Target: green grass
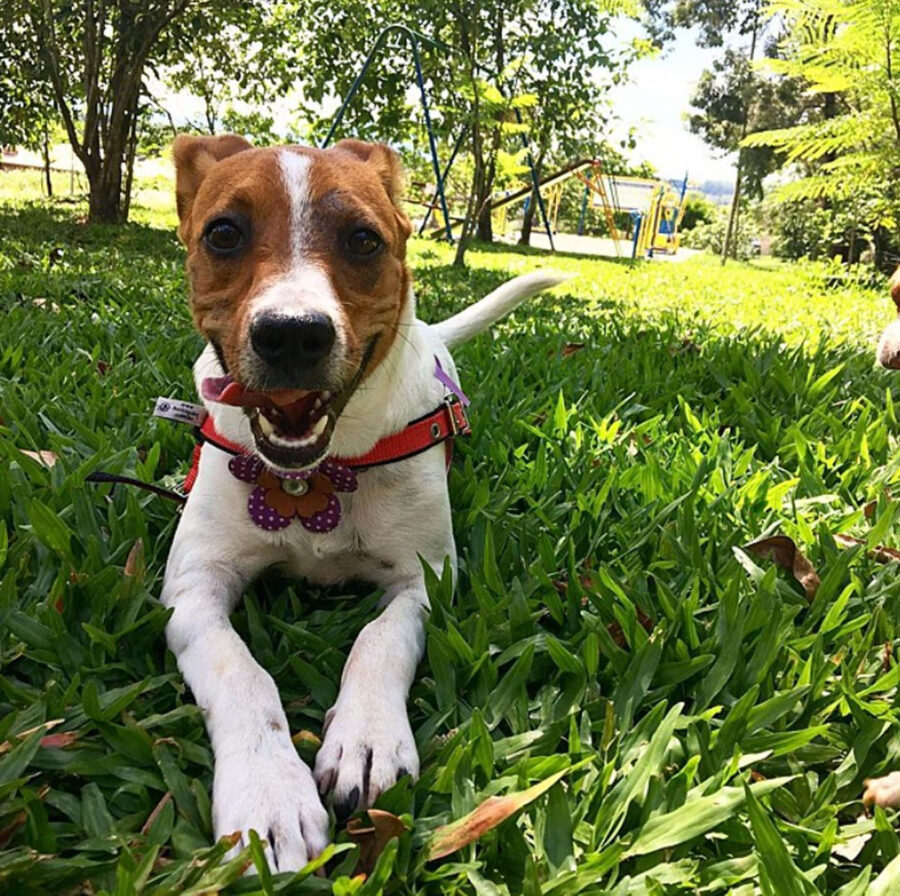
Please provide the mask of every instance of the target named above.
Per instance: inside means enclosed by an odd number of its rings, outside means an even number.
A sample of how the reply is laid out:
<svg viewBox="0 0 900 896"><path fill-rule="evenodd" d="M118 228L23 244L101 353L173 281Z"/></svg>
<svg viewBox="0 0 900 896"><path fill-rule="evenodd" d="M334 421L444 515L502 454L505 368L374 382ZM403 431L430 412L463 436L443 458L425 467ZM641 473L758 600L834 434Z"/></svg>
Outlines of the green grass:
<svg viewBox="0 0 900 896"><path fill-rule="evenodd" d="M82 205L8 204L0 209L0 307L5 311L0 356L0 835L0 893L333 893L478 894L862 894L880 874L876 892L897 892L900 870L896 812L862 815L862 779L900 766L897 568L835 543L838 532L895 545L900 434L889 375L873 368L871 340L890 313L884 290L827 286L821 268L761 262L722 268L713 260L638 265L572 258L551 262L581 275L456 354L472 407L473 437L460 446L450 480L462 574L454 599L435 581L427 651L409 702L422 759L421 781L397 785L380 803L413 826L367 881L352 877L356 851L341 845L326 877L240 878L240 864L217 865L224 847L211 847L209 791L212 759L201 719L164 645L165 612L156 601L176 517L174 504L138 491L84 484L91 469L122 472L168 485L184 474L192 446L191 432L148 416L155 395L191 396L190 364L200 347L186 309L183 258L168 217L138 208L137 223L120 230L88 229L75 222ZM280 687L293 731L319 732L352 640L374 611L378 596L363 588L324 592L294 582L266 580L249 593L233 622ZM448 249L418 241L410 251L423 317L438 320L517 272L548 263L537 253L473 251L468 272L453 270ZM471 810L487 795L519 791L567 769L559 784L477 842L438 862L424 861L432 831ZM811 605L791 577L739 547L773 531L792 536L818 569L823 582ZM48 471L19 450L54 450L60 461ZM53 719L55 739L18 735ZM314 739L299 748L311 760ZM563 357L567 342L585 346Z"/></svg>

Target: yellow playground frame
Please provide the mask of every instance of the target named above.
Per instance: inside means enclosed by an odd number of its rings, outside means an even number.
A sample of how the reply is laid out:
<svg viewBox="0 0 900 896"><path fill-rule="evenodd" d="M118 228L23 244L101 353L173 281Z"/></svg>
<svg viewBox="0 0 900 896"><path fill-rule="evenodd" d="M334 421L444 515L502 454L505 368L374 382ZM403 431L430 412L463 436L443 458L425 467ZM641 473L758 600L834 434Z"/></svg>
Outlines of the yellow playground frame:
<svg viewBox="0 0 900 896"><path fill-rule="evenodd" d="M680 246L679 229L684 215L688 176L678 185L665 180L606 174L600 159L580 159L541 179L540 186L550 224L555 233L564 185L569 179L576 178L585 185L578 231L582 235L589 204L603 214L618 256L624 256L623 243L631 242L631 258L650 258L656 253L675 254ZM497 230L506 231L508 208L529 198L532 191L531 184L495 196L491 204ZM633 224L631 233L623 232L616 224L616 214L629 214Z"/></svg>

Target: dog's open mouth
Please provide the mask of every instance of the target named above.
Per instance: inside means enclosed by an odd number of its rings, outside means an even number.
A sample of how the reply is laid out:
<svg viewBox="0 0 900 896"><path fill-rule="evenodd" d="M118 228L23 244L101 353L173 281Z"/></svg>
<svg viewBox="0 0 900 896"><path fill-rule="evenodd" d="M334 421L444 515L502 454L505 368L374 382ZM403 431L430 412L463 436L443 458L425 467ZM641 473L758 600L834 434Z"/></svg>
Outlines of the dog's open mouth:
<svg viewBox="0 0 900 896"><path fill-rule="evenodd" d="M374 340L366 350L361 363L350 382L338 392L287 389L268 391L249 390L230 375L205 378L201 385L202 397L208 400L242 407L249 418L257 452L273 467L286 471L301 470L317 465L327 454L338 418L362 379L374 349Z"/></svg>

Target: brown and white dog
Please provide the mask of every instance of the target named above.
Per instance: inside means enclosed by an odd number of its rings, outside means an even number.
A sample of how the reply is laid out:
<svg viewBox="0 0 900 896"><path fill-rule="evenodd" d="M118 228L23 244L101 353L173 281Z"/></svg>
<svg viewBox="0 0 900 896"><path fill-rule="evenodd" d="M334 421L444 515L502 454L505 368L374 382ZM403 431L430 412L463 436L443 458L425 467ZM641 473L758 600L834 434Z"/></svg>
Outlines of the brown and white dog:
<svg viewBox="0 0 900 896"><path fill-rule="evenodd" d="M876 356L879 364L887 369L900 370L900 267L897 268L889 283L891 296L898 311L898 317L885 328L879 340ZM884 777L869 779L865 782L866 789L863 798L864 802L887 807L900 807L900 771L895 771Z"/></svg>
<svg viewBox="0 0 900 896"><path fill-rule="evenodd" d="M443 444L405 459L361 471L354 485L315 517L284 520L262 502L253 508L254 481L279 485L290 498L315 485L309 470L323 470L330 459L366 456L377 443L440 406L448 393L434 366L456 378L449 348L482 331L525 299L565 278L550 272L517 277L462 313L433 327L417 319L405 254L411 224L400 207L401 169L396 155L384 146L345 140L327 151L301 147L253 148L240 137L179 137L174 143L180 237L187 248L193 318L209 344L195 365L195 379L217 433L241 455L207 444L169 556L161 600L172 609L167 640L204 716L214 752L213 817L216 836L255 830L271 844L270 863L279 871L299 869L328 842L328 817L318 793L331 793L337 815L367 806L403 774L417 775L420 763L406 712L406 697L423 650L423 621L428 608L422 563L440 571L447 558L456 572ZM338 700L327 714L314 772L297 756L276 686L232 628L228 617L248 583L272 566L323 586L360 578L384 589L383 611L361 631L345 663Z"/></svg>

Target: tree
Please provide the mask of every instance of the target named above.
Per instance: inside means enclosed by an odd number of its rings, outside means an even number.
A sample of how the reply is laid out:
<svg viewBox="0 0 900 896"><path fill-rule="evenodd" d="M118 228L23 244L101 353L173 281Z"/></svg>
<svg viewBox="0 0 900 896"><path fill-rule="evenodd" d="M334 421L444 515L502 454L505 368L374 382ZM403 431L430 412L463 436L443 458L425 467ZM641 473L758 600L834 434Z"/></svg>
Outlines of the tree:
<svg viewBox="0 0 900 896"><path fill-rule="evenodd" d="M701 46L722 47L728 37L745 38L747 46L741 50L728 49L710 72L702 75L693 103L702 113L693 117L691 126L713 145L726 151L737 151L735 185L722 253L723 264L732 251L745 179L747 158L742 142L749 132L754 111L763 107L756 102L762 84L754 75L753 65L762 42L761 0L644 0L650 16L651 32L660 44L671 38L676 28L695 27L699 30Z"/></svg>
<svg viewBox="0 0 900 896"><path fill-rule="evenodd" d="M522 126L516 118L539 100L528 84L546 79L542 66L549 70L539 39L554 32L558 47L564 45L583 82L614 70L618 60L597 50L597 43L607 31L610 14L625 7L623 0L600 0L592 4L584 0L426 0L413 6L385 0L374 7L354 0L339 5L313 0L308 19L312 35L303 57L311 72L305 90L307 102L322 105L335 95L344 96L382 24L393 21L426 32L421 63L434 104L434 122L446 156L462 129L467 129L467 150L472 163L467 195L468 220L477 219L476 236L491 239L490 202L502 158L519 152L522 132L530 125L527 114ZM417 114L413 105L402 101L413 82L408 50L390 54L371 69L364 98L349 109L344 132L400 143L410 156L419 149ZM462 263L469 235L467 227L461 235L457 262Z"/></svg>
<svg viewBox="0 0 900 896"><path fill-rule="evenodd" d="M4 41L3 54L15 64L24 65L32 48L36 48L41 83L51 96L72 148L84 167L89 186L89 218L92 222L119 223L128 218L131 182L139 125L147 92L144 81L147 72L155 71L172 59L186 56L190 48L217 32L221 23L243 15L251 21L266 0L221 0L214 6L195 0L7 0L0 8L0 35L18 34L22 39Z"/></svg>
<svg viewBox="0 0 900 896"><path fill-rule="evenodd" d="M553 28L545 27L550 10L542 7L536 8L529 48L530 61L523 79L523 88L537 100L527 111L529 122L528 137L538 179L542 177L548 163L555 167L581 157L610 156L610 150L602 136L613 113L605 99L611 88L626 79L630 65L649 50L646 44L640 42L613 53L606 35L612 21L607 17L598 17L596 3L575 1L556 11ZM524 214L519 244L528 245L538 205L536 191L532 191L531 199ZM576 46L569 36L574 33L586 35L581 43ZM585 77L586 72L603 73L603 77Z"/></svg>
<svg viewBox="0 0 900 896"><path fill-rule="evenodd" d="M164 72L165 83L174 91L185 91L202 100L204 111L203 120L188 123L189 129L214 135L224 129L251 135L256 143L275 141L275 119L264 110L275 99L283 96L296 85L298 73L303 71L298 28L302 17L297 2L290 1L271 4L221 6L216 29L202 30L186 49L184 54L170 61Z"/></svg>
<svg viewBox="0 0 900 896"><path fill-rule="evenodd" d="M897 211L900 200L900 72L896 58L900 48L900 0L807 0L803 5L777 0L770 13L785 23L785 35L781 43L781 58L768 61L769 68L779 76L802 79L811 97L820 101L798 125L750 135L745 143L750 147L770 147L780 152L786 164L796 166L802 176L779 189L778 196L788 202L814 201L829 204L844 214L849 208L852 221L849 255L855 257L855 233L862 228L874 235L877 263L885 264L889 244L900 242L900 216Z"/></svg>
<svg viewBox="0 0 900 896"><path fill-rule="evenodd" d="M56 123L52 96L38 47L32 35L28 34L18 22L0 16L0 47L17 47L16 52L0 52L0 145L23 146L29 149L40 149L43 155L47 195L52 195L49 146L51 131Z"/></svg>
<svg viewBox="0 0 900 896"><path fill-rule="evenodd" d="M744 145L746 137L754 132L791 125L797 121L804 108L802 82L794 78L775 78L759 70L748 53L730 47L701 76L692 98L693 111L689 118L689 127L710 145L725 152L738 154L736 180L723 253L723 259L731 253L741 199L762 199L764 179L783 165L783 159L770 147ZM758 33L750 45L753 52L760 38ZM766 52L771 56L777 49L771 43Z"/></svg>

